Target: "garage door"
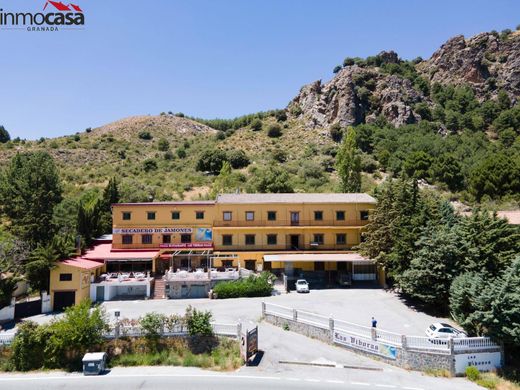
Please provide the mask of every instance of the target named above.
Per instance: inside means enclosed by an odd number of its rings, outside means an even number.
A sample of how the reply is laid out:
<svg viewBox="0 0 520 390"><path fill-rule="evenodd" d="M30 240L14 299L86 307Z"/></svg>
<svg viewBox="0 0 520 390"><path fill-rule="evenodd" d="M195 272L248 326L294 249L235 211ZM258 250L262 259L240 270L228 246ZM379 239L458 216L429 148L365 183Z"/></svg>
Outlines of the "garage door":
<svg viewBox="0 0 520 390"><path fill-rule="evenodd" d="M62 311L67 307L73 306L75 302L75 291L63 291L61 292L55 292L54 295L54 306L53 310L56 311Z"/></svg>

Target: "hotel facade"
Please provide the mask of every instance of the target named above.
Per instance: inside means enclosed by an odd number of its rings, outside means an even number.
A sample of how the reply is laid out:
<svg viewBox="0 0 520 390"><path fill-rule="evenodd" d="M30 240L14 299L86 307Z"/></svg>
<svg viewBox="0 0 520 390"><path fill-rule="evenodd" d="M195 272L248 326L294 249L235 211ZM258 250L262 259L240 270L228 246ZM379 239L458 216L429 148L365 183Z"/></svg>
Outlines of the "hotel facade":
<svg viewBox="0 0 520 390"><path fill-rule="evenodd" d="M311 285L330 286L342 281L340 277L346 274L353 283L360 281L378 281L384 284L384 278L371 260L362 257L354 251L361 239L361 234L368 222L370 212L376 205L376 200L367 194L343 193L296 193L292 194L222 194L212 201L193 201L112 204L113 228L112 237L100 243L83 255L81 259L100 263L103 267L98 273L132 273L146 274L146 280L165 281L167 293L162 296L183 297L182 293L168 295L169 286L168 281L180 272L200 272L241 270L253 272L270 271L278 275L284 274L290 282L302 276L310 281ZM91 297L98 301L111 299L120 295L117 291L110 292L95 283L97 275L91 275ZM51 296L60 289L59 282L51 286ZM150 287L138 291L145 291L149 297L154 289ZM206 293L210 286L198 290L201 297ZM60 280L56 274L51 280Z"/></svg>

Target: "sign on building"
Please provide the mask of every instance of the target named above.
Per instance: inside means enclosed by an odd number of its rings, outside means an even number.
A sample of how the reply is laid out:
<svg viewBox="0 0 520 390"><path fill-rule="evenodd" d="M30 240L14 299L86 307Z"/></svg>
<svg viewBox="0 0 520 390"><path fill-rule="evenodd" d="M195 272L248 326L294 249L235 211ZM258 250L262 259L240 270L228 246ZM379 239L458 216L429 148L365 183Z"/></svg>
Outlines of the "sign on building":
<svg viewBox="0 0 520 390"><path fill-rule="evenodd" d="M370 353L386 357L387 358L396 360L397 354L397 349L396 347L385 344L366 338L340 331L334 330L334 341L335 343L343 345Z"/></svg>
<svg viewBox="0 0 520 390"><path fill-rule="evenodd" d="M174 243L160 244L159 247L162 248L183 249L194 249L198 248L205 249L210 249L214 248L212 242L193 242L191 243Z"/></svg>
<svg viewBox="0 0 520 390"><path fill-rule="evenodd" d="M143 234L166 233L170 233L175 234L173 233L189 234L193 233L194 228L188 227L165 227L161 228L113 228L113 234Z"/></svg>
<svg viewBox="0 0 520 390"><path fill-rule="evenodd" d="M457 374L463 374L468 366L475 366L480 372L486 371L490 371L501 367L501 352L478 352L480 353L456 354L455 357L455 370Z"/></svg>

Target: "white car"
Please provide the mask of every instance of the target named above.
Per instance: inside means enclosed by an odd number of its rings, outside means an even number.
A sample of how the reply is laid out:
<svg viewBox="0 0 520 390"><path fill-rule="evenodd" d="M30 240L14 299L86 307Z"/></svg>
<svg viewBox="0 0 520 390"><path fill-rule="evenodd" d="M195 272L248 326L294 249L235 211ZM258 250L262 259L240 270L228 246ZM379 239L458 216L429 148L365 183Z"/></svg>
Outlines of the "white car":
<svg viewBox="0 0 520 390"><path fill-rule="evenodd" d="M309 286L307 281L303 279L301 279L296 281L296 291L299 293L309 293Z"/></svg>
<svg viewBox="0 0 520 390"><path fill-rule="evenodd" d="M448 324L444 323L434 323L427 328L425 332L428 337L435 338L462 338L467 337L467 334L459 330Z"/></svg>

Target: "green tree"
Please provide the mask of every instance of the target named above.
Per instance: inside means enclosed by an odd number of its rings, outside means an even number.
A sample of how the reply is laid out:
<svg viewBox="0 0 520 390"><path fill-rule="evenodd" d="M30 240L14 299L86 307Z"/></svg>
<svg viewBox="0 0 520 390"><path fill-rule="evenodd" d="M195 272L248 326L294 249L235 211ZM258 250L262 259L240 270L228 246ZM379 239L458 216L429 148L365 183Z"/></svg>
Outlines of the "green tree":
<svg viewBox="0 0 520 390"><path fill-rule="evenodd" d="M91 199L87 199L80 201L77 217L77 225L78 233L83 239L88 247L94 238L102 234L101 228L102 214L102 202L96 198Z"/></svg>
<svg viewBox="0 0 520 390"><path fill-rule="evenodd" d="M5 143L11 140L10 135L8 131L6 130L4 126L0 126L0 143Z"/></svg>
<svg viewBox="0 0 520 390"><path fill-rule="evenodd" d="M451 154L443 154L435 160L431 167L432 175L435 180L445 183L451 191L457 191L462 189L464 185L464 176L462 172L462 167L459 161Z"/></svg>
<svg viewBox="0 0 520 390"><path fill-rule="evenodd" d="M234 181L232 175L232 171L230 163L225 160L219 174L215 179L212 189L212 197L216 197L219 194L228 192L233 189Z"/></svg>
<svg viewBox="0 0 520 390"><path fill-rule="evenodd" d="M112 218L111 205L119 202L120 198L118 183L117 179L113 176L109 181L103 192L102 197L99 201L100 202L99 209L99 226L98 230L100 234L106 234L111 233L112 229Z"/></svg>
<svg viewBox="0 0 520 390"><path fill-rule="evenodd" d="M12 348L12 353L10 360L17 371L28 371L42 368L44 363L44 351L47 333L42 332L43 328L33 321L23 321L19 326L11 348Z"/></svg>
<svg viewBox="0 0 520 390"><path fill-rule="evenodd" d="M485 210L475 209L471 215L461 219L456 228L457 232L461 240L461 246L464 256L460 264L463 270L467 272L476 272L493 277L499 276L512 261L516 254L520 252L520 233L515 226L509 224L507 220L500 218L494 212L493 214Z"/></svg>
<svg viewBox="0 0 520 390"><path fill-rule="evenodd" d="M26 271L26 279L33 290L38 291L49 291L49 279L51 270L56 267L56 262L61 258L51 243L44 246L40 245L32 251L25 267Z"/></svg>
<svg viewBox="0 0 520 390"><path fill-rule="evenodd" d="M293 193L294 189L290 183L290 180L288 172L282 168L273 166L264 171L260 172L256 175L256 180L255 191L262 193Z"/></svg>
<svg viewBox="0 0 520 390"><path fill-rule="evenodd" d="M416 254L411 261L409 269L405 270L398 280L400 286L406 294L418 299L424 303L440 309L447 309L450 289L452 281L458 274L458 263L461 257L460 246L456 233L448 226L437 226L431 223L423 232L417 244L418 250Z"/></svg>
<svg viewBox="0 0 520 390"><path fill-rule="evenodd" d="M81 366L81 360L84 354L91 348L103 342L103 334L108 330L108 326L104 312L101 307L97 306L91 309L91 301L85 298L80 304L67 308L63 318L51 324L49 330L50 336L46 343L44 355L46 360L45 365L49 368L60 368L79 369Z"/></svg>
<svg viewBox="0 0 520 390"><path fill-rule="evenodd" d="M53 234L52 227L52 219L54 207L62 201L62 189L57 169L51 156L45 152L17 154L12 158L5 172L0 179L0 208L10 221L10 228L14 235L32 244L44 243L49 241Z"/></svg>
<svg viewBox="0 0 520 390"><path fill-rule="evenodd" d="M361 159L359 151L356 144L356 131L352 128L348 128L345 136L339 148L336 158L336 168L341 182L340 187L342 192L360 192L361 188Z"/></svg>
<svg viewBox="0 0 520 390"><path fill-rule="evenodd" d="M260 131L262 128L262 121L260 119L256 118L251 122L250 126L253 131Z"/></svg>
<svg viewBox="0 0 520 390"><path fill-rule="evenodd" d="M403 169L404 169L408 176L412 177L421 178L428 178L429 174L429 170L432 163L432 159L430 155L422 151L417 151L419 152L414 152L408 155L403 165Z"/></svg>
<svg viewBox="0 0 520 390"><path fill-rule="evenodd" d="M17 283L19 279L11 275L6 275L0 274L0 309L10 304L11 303L12 293L14 292ZM7 268L2 268L3 271Z"/></svg>
<svg viewBox="0 0 520 390"><path fill-rule="evenodd" d="M227 155L227 158L232 168L237 169L243 168L249 165L250 164L250 160L249 158L243 150L239 149L233 149L235 150L231 150Z"/></svg>
<svg viewBox="0 0 520 390"><path fill-rule="evenodd" d="M341 142L343 136L343 132L341 126L338 124L340 123L336 123L331 126L329 131L331 137L334 142Z"/></svg>
<svg viewBox="0 0 520 390"><path fill-rule="evenodd" d="M213 336L213 329L211 323L212 317L212 313L209 311L200 311L194 308L190 305L186 310L185 318L190 336Z"/></svg>
<svg viewBox="0 0 520 390"><path fill-rule="evenodd" d="M225 152L219 149L211 149L203 152L199 159L197 163L196 169L199 171L205 171L215 175L219 174L224 162L227 161L227 156Z"/></svg>
<svg viewBox="0 0 520 390"><path fill-rule="evenodd" d="M365 230L362 234L364 239L361 243L359 247L362 254L376 261L387 273L393 271L388 269L389 256L392 251L394 243L394 236L393 231L395 222L398 216L398 212L395 208L395 192L394 185L391 179L383 184L376 196L378 201L376 207L370 215L370 221Z"/></svg>
<svg viewBox="0 0 520 390"><path fill-rule="evenodd" d="M481 303L482 292L488 289L487 283L479 273L466 272L461 274L454 279L450 287L449 306L452 317L471 335L482 334L482 327L478 318L479 314L477 312Z"/></svg>

